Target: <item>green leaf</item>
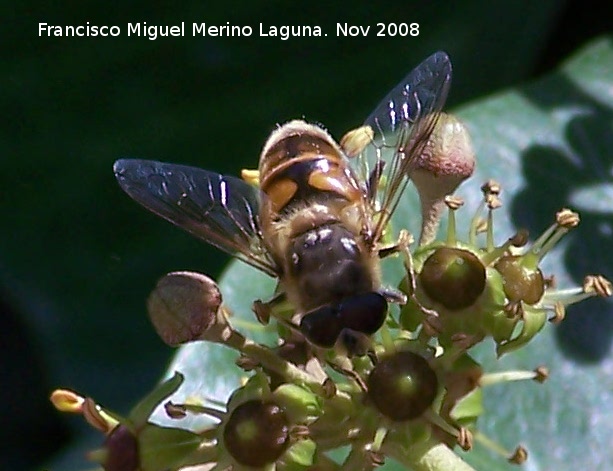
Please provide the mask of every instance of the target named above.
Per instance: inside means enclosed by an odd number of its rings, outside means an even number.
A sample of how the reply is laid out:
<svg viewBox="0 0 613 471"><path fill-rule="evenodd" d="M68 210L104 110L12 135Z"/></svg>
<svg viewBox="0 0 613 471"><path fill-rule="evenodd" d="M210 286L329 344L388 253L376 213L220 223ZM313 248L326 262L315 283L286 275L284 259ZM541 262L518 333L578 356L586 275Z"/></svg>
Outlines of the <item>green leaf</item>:
<svg viewBox="0 0 613 471"><path fill-rule="evenodd" d="M568 287L581 284L584 274L601 272L610 276L613 263L613 222L605 209L612 206L599 200L608 193L586 189L609 185L613 144L613 45L609 37L589 45L553 74L531 85L510 90L454 111L469 125L478 157L478 167L474 177L457 192L466 202L458 217L460 231L467 230L469 220L481 197L479 187L486 179L493 178L502 183L504 206L495 213L495 230L499 243L520 227L528 228L533 239L553 221L555 211L576 201L581 201L582 224L545 258L543 267L546 274L555 274L559 286ZM610 438L613 434L613 378L609 353L613 324L611 302L591 299L569 310L567 318L559 328L549 325L526 347L497 361L492 341L479 346L476 353L486 372L535 367L544 364L550 368L552 378L543 385L531 382L493 386L484 390L485 414L479 422L481 431L511 450L520 442L529 450L530 469L605 469L613 460ZM222 347L197 344L182 348L169 370L183 372L187 380L180 390L185 394L215 397L222 401L237 384L242 372L231 364L236 355ZM241 263L233 262L221 279L221 289L239 327L247 332L252 323L257 339L273 341L256 323L250 309L252 300L272 295L275 282ZM517 469L478 444L463 457L478 469L498 470ZM395 216L394 227L407 227L415 233L419 229L417 196L409 191ZM402 275L398 261L384 263L385 281L391 285L396 284ZM384 469L399 469L390 464Z"/></svg>
<svg viewBox="0 0 613 471"><path fill-rule="evenodd" d="M505 207L496 214L496 232L502 236L514 227L527 227L535 238L553 219L553 213L563 207L572 205L575 193L590 185L602 184L610 180L611 150L613 143L613 48L609 37L590 45L570 60L556 73L528 87L512 91L461 110L460 114L469 124L480 157L476 179L492 177L503 183ZM613 451L609 445L613 427L611 407L613 380L606 372L612 362L609 353L613 324L611 302L597 299L587 301L570 309L566 320L558 327L548 326L526 347L497 362L488 348L479 348L486 371L517 368L532 368L543 363L551 369L551 379L541 386L535 383L499 386L484 390L486 412L481 428L510 448L517 442L526 444L532 469L598 469L608 467L613 457ZM552 253L545 258L543 266L547 274L555 273L559 286L581 285L585 273L603 273L610 277L613 264L611 222L597 210L603 201L595 199L581 208L582 224ZM505 469L495 458L478 451L467 458L479 469Z"/></svg>
<svg viewBox="0 0 613 471"><path fill-rule="evenodd" d="M48 390L58 385L73 387L125 413L163 372L171 352L156 336L145 315L144 301L160 275L178 269L203 270L216 277L228 257L137 207L119 190L110 170L114 159L129 156L191 164L226 173L236 173L242 166L253 165L265 135L278 122L300 116L323 122L341 132L356 124L394 81L411 66L438 49L448 50L458 67L451 98L456 104L522 80L532 74L566 8L567 1L513 2L501 7L485 0L469 0L461 5L426 2L389 2L383 9L369 1L325 5L270 2L220 2L215 5L192 1L148 12L147 26L171 26L185 20L188 32L184 38L127 37L127 23L139 21L150 2L129 2L108 10L104 2L78 3L67 9L57 3L19 4L7 10L5 34L12 52L4 58L5 84L0 101L7 117L2 128L2 161L0 205L4 211L0 236L0 283L4 300L17 319L17 328L5 323L12 348L3 349L10 375L8 396L29 394L29 416L13 411L6 417L9 446L6 468L25 469L69 440L84 442L85 432L73 421L53 415L47 399ZM36 19L56 25L99 24L120 25L122 34L117 38L38 37ZM286 41L257 37L258 22L279 25L320 24L328 33L328 38L291 38ZM255 33L251 38L189 37L189 22L217 25L252 25ZM374 37L375 22L391 23L420 22L419 37ZM374 26L368 38L335 38L335 22ZM83 451L72 448L73 457L52 469L78 469L84 466ZM36 420L39 437L46 445L31 452L32 435L21 432ZM573 29L573 40L593 34L591 28ZM50 426L58 440L45 440Z"/></svg>

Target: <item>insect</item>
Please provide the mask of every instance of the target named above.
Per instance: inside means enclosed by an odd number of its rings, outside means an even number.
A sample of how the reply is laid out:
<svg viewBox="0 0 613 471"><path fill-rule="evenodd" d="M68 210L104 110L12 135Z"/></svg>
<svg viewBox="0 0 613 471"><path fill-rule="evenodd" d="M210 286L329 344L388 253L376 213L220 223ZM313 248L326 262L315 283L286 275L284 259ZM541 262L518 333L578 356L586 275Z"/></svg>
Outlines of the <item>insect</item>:
<svg viewBox="0 0 613 471"><path fill-rule="evenodd" d="M411 171L429 139L445 101L451 80L451 64L446 53L437 52L418 65L383 99L360 128L346 134L339 144L321 127L298 119L279 126L270 136L264 146L259 163L260 190L241 179L193 167L145 160L121 159L114 164L114 173L121 187L128 195L153 212L209 243L278 279L280 287L271 302L257 304L260 313L267 312L279 301L288 300L295 309L299 329L312 344L328 348L334 346L343 333L371 336L383 325L389 302L404 302L403 294L382 287L379 262L383 256L402 250L402 242L389 247L383 244L384 232L410 178Z"/></svg>

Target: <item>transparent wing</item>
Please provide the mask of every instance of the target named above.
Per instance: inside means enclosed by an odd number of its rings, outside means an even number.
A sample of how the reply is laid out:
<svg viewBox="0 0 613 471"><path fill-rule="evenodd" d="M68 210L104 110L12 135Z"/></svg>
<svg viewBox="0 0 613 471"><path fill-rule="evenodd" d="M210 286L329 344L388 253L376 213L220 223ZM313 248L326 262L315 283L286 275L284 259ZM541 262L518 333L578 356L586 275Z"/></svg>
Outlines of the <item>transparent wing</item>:
<svg viewBox="0 0 613 471"><path fill-rule="evenodd" d="M258 190L240 179L188 166L134 159L121 159L114 163L114 173L122 189L132 198L151 211L203 240L273 276L278 276L278 270L264 246L261 236L258 219L259 203Z"/></svg>
<svg viewBox="0 0 613 471"><path fill-rule="evenodd" d="M428 141L435 127L450 86L452 71L451 63L446 53L437 52L426 59L408 74L380 103L363 124L370 127L374 134L372 141L354 162L354 167L361 173L368 188L368 197L373 208L379 216L372 235L372 241L378 241L389 221L410 178L410 173Z"/></svg>

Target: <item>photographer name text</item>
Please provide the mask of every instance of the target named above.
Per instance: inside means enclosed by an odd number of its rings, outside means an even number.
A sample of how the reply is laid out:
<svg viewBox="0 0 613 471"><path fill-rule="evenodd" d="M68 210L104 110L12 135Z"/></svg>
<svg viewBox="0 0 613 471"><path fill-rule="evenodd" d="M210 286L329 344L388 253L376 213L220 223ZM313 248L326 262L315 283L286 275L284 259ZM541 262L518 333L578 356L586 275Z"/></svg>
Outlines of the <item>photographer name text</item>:
<svg viewBox="0 0 613 471"><path fill-rule="evenodd" d="M203 23L188 23L184 22L174 25L150 25L145 22L130 23L124 28L117 25L95 25L88 22L83 25L65 25L61 26L40 22L38 26L38 37L118 37L124 35L145 38L152 41L162 38L191 36L196 37L264 37L283 40L287 40L293 37L325 37L329 34L323 31L322 27L317 25L267 25L261 22L255 27L248 25L232 25L228 22L224 25L219 25ZM419 23L391 23L376 23L372 25L354 25L346 23L336 23L334 34L337 37L412 37L419 36Z"/></svg>

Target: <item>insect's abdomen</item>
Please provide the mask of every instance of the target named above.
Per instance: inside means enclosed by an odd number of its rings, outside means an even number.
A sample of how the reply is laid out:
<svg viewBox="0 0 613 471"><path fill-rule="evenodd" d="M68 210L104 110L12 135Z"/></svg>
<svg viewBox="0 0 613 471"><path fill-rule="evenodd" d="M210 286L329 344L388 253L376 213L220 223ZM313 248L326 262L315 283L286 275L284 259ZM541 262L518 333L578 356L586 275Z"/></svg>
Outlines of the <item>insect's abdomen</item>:
<svg viewBox="0 0 613 471"><path fill-rule="evenodd" d="M339 147L324 130L301 121L292 121L282 127L272 135L264 149L260 162L260 185L267 198L267 205L272 217L280 217L302 203L324 203L331 198L341 199L350 204L361 200L362 194L358 185L347 165L347 161Z"/></svg>

